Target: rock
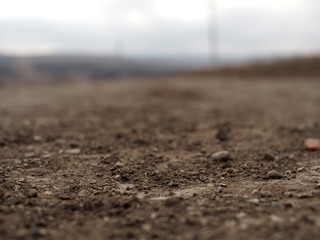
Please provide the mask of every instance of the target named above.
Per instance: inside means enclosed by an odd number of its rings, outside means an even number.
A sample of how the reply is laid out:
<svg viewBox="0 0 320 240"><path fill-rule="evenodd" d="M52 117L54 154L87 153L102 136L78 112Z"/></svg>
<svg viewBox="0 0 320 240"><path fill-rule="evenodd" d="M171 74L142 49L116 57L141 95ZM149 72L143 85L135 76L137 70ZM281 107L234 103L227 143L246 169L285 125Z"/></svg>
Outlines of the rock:
<svg viewBox="0 0 320 240"><path fill-rule="evenodd" d="M306 169L303 167L301 167L297 169L297 172L302 172Z"/></svg>
<svg viewBox="0 0 320 240"><path fill-rule="evenodd" d="M24 195L29 198L34 198L38 197L38 194L36 189L30 189L26 191L25 191Z"/></svg>
<svg viewBox="0 0 320 240"><path fill-rule="evenodd" d="M164 203L165 206L170 207L177 205L182 201L182 198L181 197L173 196L175 197L170 197L165 200Z"/></svg>
<svg viewBox="0 0 320 240"><path fill-rule="evenodd" d="M284 203L284 207L289 208L295 207L293 206L295 205L291 202L288 201Z"/></svg>
<svg viewBox="0 0 320 240"><path fill-rule="evenodd" d="M317 166L313 166L311 169L315 171L320 171L320 166L318 164Z"/></svg>
<svg viewBox="0 0 320 240"><path fill-rule="evenodd" d="M42 140L42 137L37 135L35 135L34 137L33 135L33 140L38 142Z"/></svg>
<svg viewBox="0 0 320 240"><path fill-rule="evenodd" d="M318 189L320 189L320 183L318 183L315 188Z"/></svg>
<svg viewBox="0 0 320 240"><path fill-rule="evenodd" d="M79 197L84 197L89 195L89 192L88 191L84 189L85 190L81 190L78 194Z"/></svg>
<svg viewBox="0 0 320 240"><path fill-rule="evenodd" d="M311 192L305 192L296 194L294 195L298 198L308 198L313 196L313 193Z"/></svg>
<svg viewBox="0 0 320 240"><path fill-rule="evenodd" d="M266 178L269 179L280 179L284 177L283 174L282 174L279 172L272 170L273 171L269 171L267 174Z"/></svg>
<svg viewBox="0 0 320 240"><path fill-rule="evenodd" d="M214 161L226 161L230 159L231 159L230 153L227 151L222 151L214 153L213 152L212 156L211 156Z"/></svg>
<svg viewBox="0 0 320 240"><path fill-rule="evenodd" d="M276 158L276 157L269 153L265 153L263 159L264 160L270 161L274 161Z"/></svg>
<svg viewBox="0 0 320 240"><path fill-rule="evenodd" d="M279 204L281 203L277 201L272 201L271 206L274 207L278 208L282 205Z"/></svg>
<svg viewBox="0 0 320 240"><path fill-rule="evenodd" d="M81 150L77 148L73 148L71 149L67 149L65 152L68 154L74 154L75 155L80 153L81 151Z"/></svg>
<svg viewBox="0 0 320 240"><path fill-rule="evenodd" d="M4 199L5 197L5 193L1 188L0 190L0 199Z"/></svg>
<svg viewBox="0 0 320 240"><path fill-rule="evenodd" d="M216 133L216 138L220 140L221 141L227 141L228 139L228 129L224 128L219 128L217 134Z"/></svg>
<svg viewBox="0 0 320 240"><path fill-rule="evenodd" d="M121 175L117 175L113 178L117 181L121 180Z"/></svg>
<svg viewBox="0 0 320 240"><path fill-rule="evenodd" d="M269 191L265 190L261 190L260 192L260 196L263 198L268 198L272 196L272 193Z"/></svg>
<svg viewBox="0 0 320 240"><path fill-rule="evenodd" d="M284 191L284 196L288 198L292 197L293 195L291 192L287 191L285 193Z"/></svg>
<svg viewBox="0 0 320 240"><path fill-rule="evenodd" d="M304 143L304 147L308 150L320 150L320 139L316 138L309 138L305 139Z"/></svg>
<svg viewBox="0 0 320 240"><path fill-rule="evenodd" d="M258 204L259 206L259 201L260 203L259 199L251 199L248 201L257 206Z"/></svg>

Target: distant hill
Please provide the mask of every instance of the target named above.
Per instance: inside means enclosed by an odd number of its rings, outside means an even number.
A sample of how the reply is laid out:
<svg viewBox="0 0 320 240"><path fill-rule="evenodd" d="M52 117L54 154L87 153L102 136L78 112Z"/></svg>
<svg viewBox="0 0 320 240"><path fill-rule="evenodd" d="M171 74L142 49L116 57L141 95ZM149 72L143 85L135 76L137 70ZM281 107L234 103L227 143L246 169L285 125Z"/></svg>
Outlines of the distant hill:
<svg viewBox="0 0 320 240"><path fill-rule="evenodd" d="M243 77L272 76L279 76L283 77L288 76L302 76L315 77L320 76L320 56L315 56L313 57L300 57L288 59L283 59L279 60L256 62L238 66L220 67L222 68L204 70L187 73L187 75L192 76L227 76Z"/></svg>
<svg viewBox="0 0 320 240"><path fill-rule="evenodd" d="M161 76L169 74L176 73L190 69L190 66L173 61L149 60L140 60L115 57L80 56L48 56L26 57L14 57L0 56L0 81L21 81L34 80L59 81L83 79L88 80L99 80L123 77L157 76Z"/></svg>

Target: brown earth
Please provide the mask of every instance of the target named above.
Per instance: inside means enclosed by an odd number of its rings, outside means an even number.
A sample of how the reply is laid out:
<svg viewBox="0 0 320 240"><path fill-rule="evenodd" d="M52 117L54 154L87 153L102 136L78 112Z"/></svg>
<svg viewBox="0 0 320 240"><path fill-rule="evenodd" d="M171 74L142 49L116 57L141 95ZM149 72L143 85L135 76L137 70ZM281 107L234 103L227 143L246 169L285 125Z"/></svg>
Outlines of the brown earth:
<svg viewBox="0 0 320 240"><path fill-rule="evenodd" d="M199 78L194 76L187 79L180 78L151 81L136 80L98 83L70 83L54 85L29 85L3 86L0 91L0 239L179 239L183 240L212 239L320 239L320 151L307 151L302 148L305 137L320 137L320 82L310 78L262 78L253 80ZM230 158L219 160L213 159L212 154L220 151L230 151Z"/></svg>

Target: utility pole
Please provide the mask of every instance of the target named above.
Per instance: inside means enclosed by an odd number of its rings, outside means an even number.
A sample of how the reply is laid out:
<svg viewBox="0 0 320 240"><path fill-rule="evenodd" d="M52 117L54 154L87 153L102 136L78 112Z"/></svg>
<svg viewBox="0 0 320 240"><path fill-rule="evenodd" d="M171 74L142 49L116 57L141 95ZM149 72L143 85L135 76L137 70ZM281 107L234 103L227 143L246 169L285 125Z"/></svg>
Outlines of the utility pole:
<svg viewBox="0 0 320 240"><path fill-rule="evenodd" d="M208 47L208 63L209 67L219 67L220 63L219 43L219 39L218 18L218 9L217 0L208 0L207 13L207 27Z"/></svg>

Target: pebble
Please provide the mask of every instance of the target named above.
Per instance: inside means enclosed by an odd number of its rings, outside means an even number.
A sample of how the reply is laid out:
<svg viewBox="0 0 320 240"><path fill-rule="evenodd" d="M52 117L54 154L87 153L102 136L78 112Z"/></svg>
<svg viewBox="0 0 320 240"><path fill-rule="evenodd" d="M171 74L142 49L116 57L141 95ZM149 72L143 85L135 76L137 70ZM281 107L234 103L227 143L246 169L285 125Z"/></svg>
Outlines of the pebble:
<svg viewBox="0 0 320 240"><path fill-rule="evenodd" d="M304 147L308 150L320 150L320 139L316 138L309 138L305 139L304 143Z"/></svg>
<svg viewBox="0 0 320 240"><path fill-rule="evenodd" d="M263 160L272 161L273 161L277 158L276 157L269 153L265 153L264 158L263 156Z"/></svg>
<svg viewBox="0 0 320 240"><path fill-rule="evenodd" d="M288 198L293 196L291 192L285 191L287 192L284 192L285 197L289 197Z"/></svg>
<svg viewBox="0 0 320 240"><path fill-rule="evenodd" d="M88 191L84 189L85 190L81 190L78 194L79 197L84 197L89 195L89 192Z"/></svg>
<svg viewBox="0 0 320 240"><path fill-rule="evenodd" d="M119 180L121 179L121 175L117 175L113 178L118 181Z"/></svg>
<svg viewBox="0 0 320 240"><path fill-rule="evenodd" d="M67 149L65 152L68 154L78 154L82 151L81 150L77 148L72 148L74 149Z"/></svg>
<svg viewBox="0 0 320 240"><path fill-rule="evenodd" d="M219 152L213 153L212 156L211 156L214 161L225 161L231 159L230 154L228 151L221 151Z"/></svg>
<svg viewBox="0 0 320 240"><path fill-rule="evenodd" d="M294 207L294 204L293 203L288 201L289 202L285 202L284 205L286 208L290 208Z"/></svg>
<svg viewBox="0 0 320 240"><path fill-rule="evenodd" d="M268 198L272 196L272 193L269 191L265 190L261 190L260 193L261 197L266 198Z"/></svg>
<svg viewBox="0 0 320 240"><path fill-rule="evenodd" d="M0 190L0 199L6 198L5 197L5 193L1 188Z"/></svg>
<svg viewBox="0 0 320 240"><path fill-rule="evenodd" d="M26 191L24 195L29 198L34 198L38 197L38 194L36 189L30 189Z"/></svg>
<svg viewBox="0 0 320 240"><path fill-rule="evenodd" d="M308 198L313 196L313 193L311 192L305 192L301 193L294 195L299 198Z"/></svg>
<svg viewBox="0 0 320 240"><path fill-rule="evenodd" d="M165 200L164 203L165 206L170 207L174 206L178 204L182 201L182 198L180 197L174 196L176 197L170 197Z"/></svg>
<svg viewBox="0 0 320 240"><path fill-rule="evenodd" d="M274 200L271 204L272 208L273 207L279 208L281 206L280 203L281 202L275 201Z"/></svg>
<svg viewBox="0 0 320 240"><path fill-rule="evenodd" d="M320 183L318 183L315 188L318 189L320 189Z"/></svg>
<svg viewBox="0 0 320 240"><path fill-rule="evenodd" d="M260 203L259 199L251 199L248 201L255 205L259 205L259 201Z"/></svg>
<svg viewBox="0 0 320 240"><path fill-rule="evenodd" d="M228 130L225 128L220 128L217 133L216 136L216 138L220 140L221 141L227 141L228 139Z"/></svg>
<svg viewBox="0 0 320 240"><path fill-rule="evenodd" d="M315 171L319 171L320 170L320 166L313 166L311 169Z"/></svg>
<svg viewBox="0 0 320 240"><path fill-rule="evenodd" d="M33 140L36 141L41 141L42 139L42 137L37 135L35 136L33 136Z"/></svg>
<svg viewBox="0 0 320 240"><path fill-rule="evenodd" d="M266 179L280 179L284 177L283 174L282 174L279 172L273 170L268 172L266 177L268 178Z"/></svg>

